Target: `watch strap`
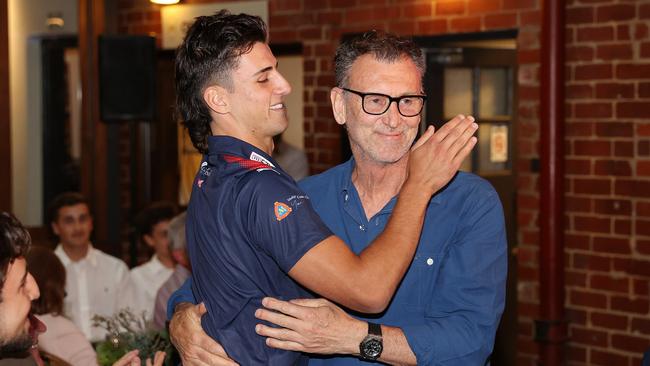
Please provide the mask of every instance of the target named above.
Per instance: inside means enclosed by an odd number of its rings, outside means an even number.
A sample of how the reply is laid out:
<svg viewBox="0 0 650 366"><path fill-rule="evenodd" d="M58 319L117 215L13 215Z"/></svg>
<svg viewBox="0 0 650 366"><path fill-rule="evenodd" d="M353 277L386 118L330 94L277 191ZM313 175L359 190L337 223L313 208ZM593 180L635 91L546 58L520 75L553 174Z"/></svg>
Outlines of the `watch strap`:
<svg viewBox="0 0 650 366"><path fill-rule="evenodd" d="M381 337L382 336L381 325L375 323L369 322L368 323L368 333L369 335L373 335Z"/></svg>

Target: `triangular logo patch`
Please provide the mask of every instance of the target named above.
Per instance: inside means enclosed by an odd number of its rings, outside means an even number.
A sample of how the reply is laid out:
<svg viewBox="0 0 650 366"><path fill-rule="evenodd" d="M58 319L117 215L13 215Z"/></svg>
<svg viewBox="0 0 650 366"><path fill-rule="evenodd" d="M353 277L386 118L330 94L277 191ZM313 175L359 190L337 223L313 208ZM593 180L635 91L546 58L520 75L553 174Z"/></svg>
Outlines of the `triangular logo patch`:
<svg viewBox="0 0 650 366"><path fill-rule="evenodd" d="M287 217L292 211L292 208L287 205L287 204L280 202L275 202L274 206L274 210L275 216L278 221L280 221Z"/></svg>

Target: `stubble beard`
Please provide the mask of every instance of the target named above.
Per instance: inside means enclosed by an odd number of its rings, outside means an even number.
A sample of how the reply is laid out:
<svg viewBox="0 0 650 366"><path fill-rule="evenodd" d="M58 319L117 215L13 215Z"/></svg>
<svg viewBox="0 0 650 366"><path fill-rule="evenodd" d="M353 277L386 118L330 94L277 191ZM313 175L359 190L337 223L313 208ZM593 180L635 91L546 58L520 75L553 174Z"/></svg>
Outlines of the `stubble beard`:
<svg viewBox="0 0 650 366"><path fill-rule="evenodd" d="M9 340L0 343L0 358L6 357L14 355L19 355L24 353L28 351L31 347L33 343L32 337L27 333L23 333Z"/></svg>

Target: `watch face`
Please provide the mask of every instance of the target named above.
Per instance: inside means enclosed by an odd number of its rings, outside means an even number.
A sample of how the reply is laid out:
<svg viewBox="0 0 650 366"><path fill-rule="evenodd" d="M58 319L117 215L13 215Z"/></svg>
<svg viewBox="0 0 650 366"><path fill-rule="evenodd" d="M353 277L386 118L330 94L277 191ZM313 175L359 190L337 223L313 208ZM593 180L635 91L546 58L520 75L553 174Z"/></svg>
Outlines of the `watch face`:
<svg viewBox="0 0 650 366"><path fill-rule="evenodd" d="M375 359L382 353L383 347L382 343L380 340L376 339L371 339L366 342L364 342L363 346L364 356L368 358Z"/></svg>

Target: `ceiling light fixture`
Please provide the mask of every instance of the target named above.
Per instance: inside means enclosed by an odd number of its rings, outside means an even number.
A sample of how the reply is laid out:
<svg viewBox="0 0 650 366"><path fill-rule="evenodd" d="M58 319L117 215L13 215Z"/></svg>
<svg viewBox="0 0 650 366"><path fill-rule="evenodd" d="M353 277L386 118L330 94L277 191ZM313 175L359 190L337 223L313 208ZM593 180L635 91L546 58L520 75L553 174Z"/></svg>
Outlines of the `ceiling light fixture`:
<svg viewBox="0 0 650 366"><path fill-rule="evenodd" d="M181 0L150 0L150 2L155 4L166 5L176 4Z"/></svg>

